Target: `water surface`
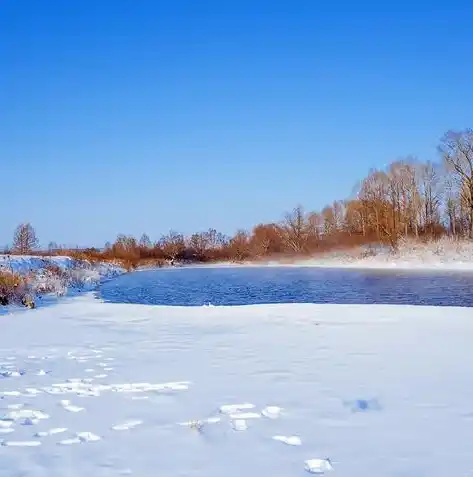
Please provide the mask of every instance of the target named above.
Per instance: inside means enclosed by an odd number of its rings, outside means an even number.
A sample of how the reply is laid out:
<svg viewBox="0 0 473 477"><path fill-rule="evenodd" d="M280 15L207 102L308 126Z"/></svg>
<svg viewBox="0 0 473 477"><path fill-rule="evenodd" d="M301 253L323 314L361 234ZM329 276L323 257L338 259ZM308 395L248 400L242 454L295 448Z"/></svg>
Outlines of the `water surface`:
<svg viewBox="0 0 473 477"><path fill-rule="evenodd" d="M234 305L284 303L323 303L402 304L473 307L473 273L449 272L419 272L366 270L281 267L221 268L199 267L143 271L124 275L103 285L99 295L108 302L165 305L201 306L206 304L221 305Z"/></svg>

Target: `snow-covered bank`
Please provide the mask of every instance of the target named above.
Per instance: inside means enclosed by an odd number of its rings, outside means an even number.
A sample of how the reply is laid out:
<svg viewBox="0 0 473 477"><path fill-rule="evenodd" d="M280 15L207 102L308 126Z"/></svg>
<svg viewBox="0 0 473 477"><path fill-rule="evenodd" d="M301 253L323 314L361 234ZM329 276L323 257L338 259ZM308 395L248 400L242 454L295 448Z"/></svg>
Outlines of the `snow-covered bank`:
<svg viewBox="0 0 473 477"><path fill-rule="evenodd" d="M104 262L95 263L82 260L77 260L67 256L56 256L46 257L29 255L0 255L0 272L16 274L27 279L27 283L24 287L23 293L27 292L36 295L51 293L59 295L64 295L70 290L83 291L92 290L102 281L115 277L126 272L123 268L115 264Z"/></svg>
<svg viewBox="0 0 473 477"><path fill-rule="evenodd" d="M310 258L274 260L234 263L223 262L205 265L209 267L309 267L332 268L377 269L410 270L465 271L473 271L473 241L460 241L448 239L426 243L408 241L400 245L399 250L395 251L388 247L366 247L343 251L339 251L322 254Z"/></svg>
<svg viewBox="0 0 473 477"><path fill-rule="evenodd" d="M434 242L424 243L413 241L409 241L402 243L397 251L393 251L388 247L374 247L353 253L334 253L318 260L301 261L298 266L314 266L348 268L365 268L410 270L415 269L422 270L473 271L473 241L459 241L448 239L444 239Z"/></svg>
<svg viewBox="0 0 473 477"><path fill-rule="evenodd" d="M288 305L184 308L107 304L87 295L65 299L56 306L4 317L1 322L0 368L5 371L0 383L2 414L0 422L0 475L95 477L120 475L222 477L282 477L304 475L305 460L331 458L334 476L351 477L410 475L436 477L470 475L472 467L471 444L473 437L473 387L465 374L465 363L471 362L473 325L470 309L373 305Z"/></svg>

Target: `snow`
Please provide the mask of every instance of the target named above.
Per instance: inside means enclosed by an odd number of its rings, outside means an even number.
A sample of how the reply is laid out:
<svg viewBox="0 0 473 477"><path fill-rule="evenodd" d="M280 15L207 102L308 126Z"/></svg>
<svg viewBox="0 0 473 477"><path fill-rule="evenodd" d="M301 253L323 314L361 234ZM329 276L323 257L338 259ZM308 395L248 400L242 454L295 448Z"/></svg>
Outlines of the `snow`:
<svg viewBox="0 0 473 477"><path fill-rule="evenodd" d="M103 262L93 263L85 261L80 261L67 256L45 256L23 255L0 255L0 270L7 270L24 275L33 272L41 272L46 266L53 265L58 267L64 271L70 271L74 270L90 280L97 280L105 278L112 278L125 271L121 267L115 264L107 262Z"/></svg>
<svg viewBox="0 0 473 477"><path fill-rule="evenodd" d="M366 247L329 252L308 258L296 259L288 257L280 260L260 260L251 262L237 263L220 262L203 266L214 267L259 267L263 266L272 267L309 267L332 268L377 269L452 271L473 271L473 241L444 238L439 240L425 243L413 240L408 240L401 243L398 252L393 252L391 248L386 246L380 246Z"/></svg>
<svg viewBox="0 0 473 477"><path fill-rule="evenodd" d="M99 283L107 279L113 278L126 272L123 268L113 263L103 262L92 263L87 261L77 260L67 256L49 256L19 255L0 255L0 272L11 272L30 277L29 285L34 294L55 293L59 295L65 295L70 288L81 291L94 289ZM48 270L50 266L58 267L62 272L62 277ZM0 315L4 312L0 306Z"/></svg>
<svg viewBox="0 0 473 477"><path fill-rule="evenodd" d="M0 268L6 269L17 273L24 274L44 268L48 264L53 264L58 266L64 270L72 267L74 262L73 259L67 256L55 256L47 257L31 255L16 255L2 254L0 257Z"/></svg>
<svg viewBox="0 0 473 477"><path fill-rule="evenodd" d="M0 475L94 477L128 475L144 476L253 477L286 477L324 471L333 476L468 476L472 473L473 389L466 364L472 361L473 322L471 309L378 305L327 305L303 304L226 307L169 307L104 303L88 293L65 298L54 306L8 314L0 318L0 369L19 373L0 379L0 441Z"/></svg>
<svg viewBox="0 0 473 477"><path fill-rule="evenodd" d="M343 252L330 254L319 260L314 259L295 263L300 266L312 266L348 268L418 270L473 271L473 241L461 241L446 238L426 243L411 240L401 243L398 251L393 253L389 247L374 247L365 249L357 253Z"/></svg>

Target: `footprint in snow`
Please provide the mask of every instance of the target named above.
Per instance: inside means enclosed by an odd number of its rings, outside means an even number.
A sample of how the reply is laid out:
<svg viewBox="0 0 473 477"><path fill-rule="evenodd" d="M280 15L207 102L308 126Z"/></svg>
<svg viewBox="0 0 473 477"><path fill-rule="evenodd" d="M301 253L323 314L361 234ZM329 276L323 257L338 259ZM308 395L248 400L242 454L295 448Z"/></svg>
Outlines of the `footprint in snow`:
<svg viewBox="0 0 473 477"><path fill-rule="evenodd" d="M24 396L31 397L37 396L37 395L42 393L42 391L35 388L26 388L25 391L26 395L25 393Z"/></svg>
<svg viewBox="0 0 473 477"><path fill-rule="evenodd" d="M81 440L77 437L73 438L71 438L62 440L57 442L58 445L67 445L80 444L81 442Z"/></svg>
<svg viewBox="0 0 473 477"><path fill-rule="evenodd" d="M9 447L36 447L41 445L41 441L1 441L0 445L4 446Z"/></svg>
<svg viewBox="0 0 473 477"><path fill-rule="evenodd" d="M243 420L250 419L257 419L261 418L261 414L260 413L252 412L235 412L237 413L233 413L229 414L229 418L232 420L236 420L243 419Z"/></svg>
<svg viewBox="0 0 473 477"><path fill-rule="evenodd" d="M123 423L112 426L112 430L119 431L123 431L132 429L142 424L144 422L140 420L130 420Z"/></svg>
<svg viewBox="0 0 473 477"><path fill-rule="evenodd" d="M19 420L27 420L25 419L40 420L49 419L50 417L49 415L43 412L38 410L28 409L21 409L17 410L12 410L7 413L7 419L14 420L14 421Z"/></svg>
<svg viewBox="0 0 473 477"><path fill-rule="evenodd" d="M12 410L18 410L23 408L24 406L24 404L19 403L17 404L9 404L7 407L7 409Z"/></svg>
<svg viewBox="0 0 473 477"><path fill-rule="evenodd" d="M377 399L356 399L349 401L345 401L344 404L346 407L350 408L352 412L365 412L373 410L381 410L381 405Z"/></svg>
<svg viewBox="0 0 473 477"><path fill-rule="evenodd" d="M333 470L332 461L328 458L322 459L316 458L318 459L311 459L304 461L304 469L308 472L315 474L323 474L327 471Z"/></svg>
<svg viewBox="0 0 473 477"><path fill-rule="evenodd" d="M271 419L275 419L279 418L282 412L282 408L281 408L277 406L267 406L262 410L261 414L265 417Z"/></svg>
<svg viewBox="0 0 473 477"><path fill-rule="evenodd" d="M84 432L77 432L75 436L75 437L67 439L62 440L57 443L59 445L68 445L79 444L89 442L95 442L101 440L101 437L90 432L86 431Z"/></svg>
<svg viewBox="0 0 473 477"><path fill-rule="evenodd" d="M70 403L72 402L68 400L61 400L59 404L65 411L76 413L84 410L84 408L79 406L76 406Z"/></svg>
<svg viewBox="0 0 473 477"><path fill-rule="evenodd" d="M294 435L290 436L283 436L277 435L272 437L273 440L283 443L287 445L296 446L300 446L302 443L301 439L297 436Z"/></svg>
<svg viewBox="0 0 473 477"><path fill-rule="evenodd" d="M50 430L46 431L40 431L34 434L35 437L45 437L54 435L65 432L69 429L66 428L51 428Z"/></svg>
<svg viewBox="0 0 473 477"><path fill-rule="evenodd" d="M178 423L179 426L186 427L193 429L201 430L206 424L216 424L221 422L221 418L219 417L210 417L206 419L192 420Z"/></svg>
<svg viewBox="0 0 473 477"><path fill-rule="evenodd" d="M244 431L248 429L247 422L246 424L246 420L242 419L236 419L231 421L232 428L236 431Z"/></svg>
<svg viewBox="0 0 473 477"><path fill-rule="evenodd" d="M7 428L0 427L0 434L6 434L11 433L15 431L15 429L11 427Z"/></svg>
<svg viewBox="0 0 473 477"><path fill-rule="evenodd" d="M255 408L255 405L250 403L244 403L240 404L228 404L220 406L219 411L224 414L229 414L236 413L240 411L250 410Z"/></svg>
<svg viewBox="0 0 473 477"><path fill-rule="evenodd" d="M31 426L35 425L39 423L39 419L35 418L25 418L20 424L24 426Z"/></svg>

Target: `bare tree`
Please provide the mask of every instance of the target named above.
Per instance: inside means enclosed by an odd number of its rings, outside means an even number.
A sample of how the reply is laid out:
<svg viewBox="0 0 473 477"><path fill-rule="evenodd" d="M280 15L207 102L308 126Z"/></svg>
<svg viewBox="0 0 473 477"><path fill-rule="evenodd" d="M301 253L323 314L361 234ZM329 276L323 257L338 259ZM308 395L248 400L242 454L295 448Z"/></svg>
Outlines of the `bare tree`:
<svg viewBox="0 0 473 477"><path fill-rule="evenodd" d="M303 252L306 248L309 235L309 226L305 216L303 207L299 205L291 212L286 214L283 222L281 226L280 231L283 240L287 248L291 251L297 253Z"/></svg>
<svg viewBox="0 0 473 477"><path fill-rule="evenodd" d="M358 197L365 212L364 224L366 228L374 231L379 241L384 236L388 236L393 242L392 229L389 224L390 216L388 212L390 184L387 174L385 172L374 169L369 172L367 177L362 181Z"/></svg>
<svg viewBox="0 0 473 477"><path fill-rule="evenodd" d="M276 253L281 253L283 249L283 242L282 244L280 229L278 225L272 223L268 224L259 224L254 227L251 236L251 249L253 254L259 257Z"/></svg>
<svg viewBox="0 0 473 477"><path fill-rule="evenodd" d="M59 249L57 248L59 248L57 243L53 241L50 241L48 245L48 254L51 255Z"/></svg>
<svg viewBox="0 0 473 477"><path fill-rule="evenodd" d="M422 227L427 230L432 234L434 230L434 225L440 223L440 207L442 196L442 189L440 165L428 161L424 163L417 164L417 172L416 177L418 190L420 195L421 211L420 217Z"/></svg>
<svg viewBox="0 0 473 477"><path fill-rule="evenodd" d="M160 241L160 245L165 255L166 255L170 258L172 262L181 254L185 251L185 240L183 235L175 231L171 230L167 235L162 237Z"/></svg>
<svg viewBox="0 0 473 477"><path fill-rule="evenodd" d="M460 202L466 211L468 220L468 236L473 239L473 129L466 129L462 131L448 131L443 137L439 149L447 167L453 173L453 177L458 187L460 194Z"/></svg>
<svg viewBox="0 0 473 477"><path fill-rule="evenodd" d="M13 248L15 252L22 254L27 254L32 252L36 247L37 249L39 243L34 229L30 223L24 223L19 225L16 229L14 233L13 244Z"/></svg>
<svg viewBox="0 0 473 477"><path fill-rule="evenodd" d="M245 230L238 230L236 234L232 237L228 245L229 250L234 260L238 261L242 261L248 258L250 249L250 244L248 232Z"/></svg>
<svg viewBox="0 0 473 477"><path fill-rule="evenodd" d="M148 249L152 247L152 243L149 237L146 233L143 233L139 241L139 246L144 249Z"/></svg>
<svg viewBox="0 0 473 477"><path fill-rule="evenodd" d="M210 239L207 232L201 232L199 233L194 233L190 238L188 242L189 247L194 251L197 256L201 259L205 258L206 253L209 248Z"/></svg>

